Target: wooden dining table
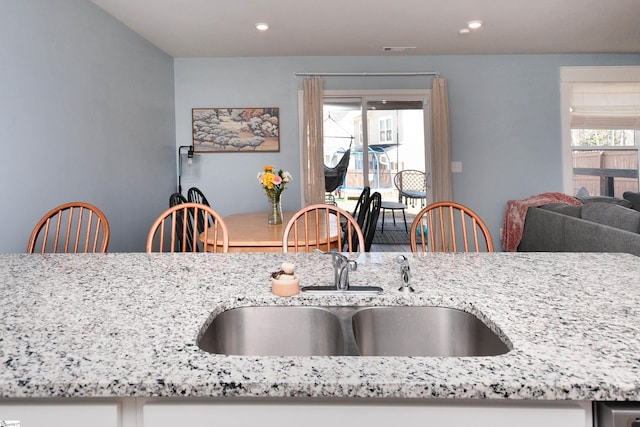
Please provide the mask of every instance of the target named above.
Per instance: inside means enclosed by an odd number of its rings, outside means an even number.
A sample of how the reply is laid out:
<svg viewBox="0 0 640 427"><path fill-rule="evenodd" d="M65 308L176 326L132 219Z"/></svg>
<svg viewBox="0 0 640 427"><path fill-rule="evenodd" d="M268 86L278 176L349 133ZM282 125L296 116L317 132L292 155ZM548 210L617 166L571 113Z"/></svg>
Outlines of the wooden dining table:
<svg viewBox="0 0 640 427"><path fill-rule="evenodd" d="M283 211L283 223L272 225L267 222L268 212L235 213L222 218L228 229L229 245L228 252L282 252L282 244L283 232L290 220L296 212L292 211ZM331 240L331 249L337 247L338 235L338 226L332 222L330 229ZM315 246L316 240L315 223L309 221L308 225L310 245ZM326 234L324 227L320 228L319 241L326 242ZM298 236L299 246L304 246L304 234L301 229ZM294 235L292 230L289 240L290 251L294 246ZM212 241L214 230L210 227L207 237L207 241ZM218 238L218 245L222 245L222 240ZM203 241L205 237L201 235L199 240ZM327 250L326 243L323 246L323 250Z"/></svg>

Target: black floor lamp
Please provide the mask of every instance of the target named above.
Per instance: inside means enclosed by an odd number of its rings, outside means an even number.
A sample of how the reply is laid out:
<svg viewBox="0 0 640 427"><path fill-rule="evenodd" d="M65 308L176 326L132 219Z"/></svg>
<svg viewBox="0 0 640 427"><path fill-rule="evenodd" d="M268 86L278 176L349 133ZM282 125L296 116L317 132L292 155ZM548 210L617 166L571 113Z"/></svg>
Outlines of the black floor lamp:
<svg viewBox="0 0 640 427"><path fill-rule="evenodd" d="M189 145L190 146L180 146L178 149L178 183L177 192L182 194L181 180L182 172L182 161L183 149L187 149L186 154L189 161L194 157L194 153L193 146Z"/></svg>

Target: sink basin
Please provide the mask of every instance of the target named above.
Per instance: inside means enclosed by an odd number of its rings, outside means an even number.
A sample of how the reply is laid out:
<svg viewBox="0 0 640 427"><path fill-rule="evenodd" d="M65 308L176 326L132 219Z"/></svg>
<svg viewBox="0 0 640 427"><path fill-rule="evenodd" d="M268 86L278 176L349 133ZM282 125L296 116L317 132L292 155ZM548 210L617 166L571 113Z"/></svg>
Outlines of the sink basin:
<svg viewBox="0 0 640 427"><path fill-rule="evenodd" d="M232 309L218 314L209 325L201 331L197 344L203 350L215 354L261 356L420 356L443 357L489 356L507 353L510 348L475 315L452 308L426 306L366 307L282 306L253 306Z"/></svg>
<svg viewBox="0 0 640 427"><path fill-rule="evenodd" d="M479 319L473 315L464 311L445 307L373 307L360 310L353 315L353 327L355 340L362 356L420 356L443 357L492 356L506 353L510 350L505 343Z"/></svg>
<svg viewBox="0 0 640 427"><path fill-rule="evenodd" d="M344 354L342 330L340 320L329 310L319 307L243 307L226 311L217 316L198 341L198 346L205 351L218 354L268 356L305 356L318 355L327 356Z"/></svg>

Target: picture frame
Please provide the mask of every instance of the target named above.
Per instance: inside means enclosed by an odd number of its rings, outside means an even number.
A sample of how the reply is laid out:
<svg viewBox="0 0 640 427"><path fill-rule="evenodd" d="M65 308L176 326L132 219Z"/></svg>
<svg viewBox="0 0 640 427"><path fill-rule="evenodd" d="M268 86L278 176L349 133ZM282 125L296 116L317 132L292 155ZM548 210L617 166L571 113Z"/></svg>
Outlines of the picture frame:
<svg viewBox="0 0 640 427"><path fill-rule="evenodd" d="M279 108L275 107L267 108L192 108L192 142L194 152L280 152L279 127Z"/></svg>

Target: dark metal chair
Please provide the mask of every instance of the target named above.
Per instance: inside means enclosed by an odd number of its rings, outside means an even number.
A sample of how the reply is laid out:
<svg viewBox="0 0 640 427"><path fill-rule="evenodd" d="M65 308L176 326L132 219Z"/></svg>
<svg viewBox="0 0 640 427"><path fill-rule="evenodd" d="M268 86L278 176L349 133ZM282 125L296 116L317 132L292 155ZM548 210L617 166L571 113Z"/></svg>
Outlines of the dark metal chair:
<svg viewBox="0 0 640 427"><path fill-rule="evenodd" d="M188 202L186 198L179 193L173 193L170 197L169 203L170 207L172 207L178 204L184 203Z"/></svg>
<svg viewBox="0 0 640 427"><path fill-rule="evenodd" d="M211 206L207 199L201 190L196 187L191 187L188 191L187 196L187 200L190 202L203 204L210 207ZM203 232L204 228L205 211L199 211L197 226L198 228L198 232ZM213 226L213 217L209 215L209 227Z"/></svg>
<svg viewBox="0 0 640 427"><path fill-rule="evenodd" d="M191 187L188 191L187 196L187 200L190 202L204 204L208 206L211 206L204 194L203 194L201 190L196 187Z"/></svg>
<svg viewBox="0 0 640 427"><path fill-rule="evenodd" d="M187 219L187 233L186 240L183 239L184 211L178 210L180 211L176 211L176 218L175 216L176 225L175 230L177 238L177 249L182 252L186 251L190 252L194 250L194 246L196 252L199 251L197 244L195 245L192 237L193 233L193 219L189 216L193 215L191 211L188 212L189 217ZM188 203L187 199L179 193L173 193L170 197L169 206L173 207L180 204ZM183 242L186 242L186 247L182 248Z"/></svg>
<svg viewBox="0 0 640 427"><path fill-rule="evenodd" d="M364 224L369 204L370 192L370 186L365 186L360 195L351 216L356 220L361 229L364 233ZM346 221L343 220L341 225L344 231L343 234L343 239L346 243Z"/></svg>
<svg viewBox="0 0 640 427"><path fill-rule="evenodd" d="M408 205L409 199L411 202L411 206L415 208L416 201L420 200L421 207L425 206L427 201L428 175L421 171L408 169L397 173L394 178L394 184L399 192L399 202Z"/></svg>
<svg viewBox="0 0 640 427"><path fill-rule="evenodd" d="M369 199L367 208L365 210L364 228L362 229L365 240L365 252L370 252L374 236L376 229L382 201L382 195L378 192L374 192Z"/></svg>
<svg viewBox="0 0 640 427"><path fill-rule="evenodd" d="M366 210L368 209L370 194L370 187L366 186L362 191L357 202L352 215L357 221L361 228L363 227L366 214Z"/></svg>

